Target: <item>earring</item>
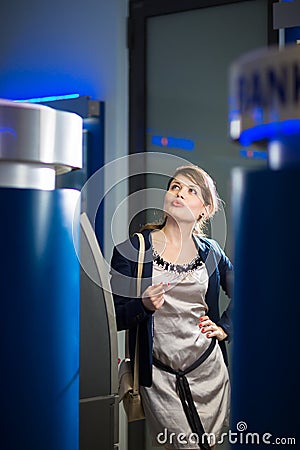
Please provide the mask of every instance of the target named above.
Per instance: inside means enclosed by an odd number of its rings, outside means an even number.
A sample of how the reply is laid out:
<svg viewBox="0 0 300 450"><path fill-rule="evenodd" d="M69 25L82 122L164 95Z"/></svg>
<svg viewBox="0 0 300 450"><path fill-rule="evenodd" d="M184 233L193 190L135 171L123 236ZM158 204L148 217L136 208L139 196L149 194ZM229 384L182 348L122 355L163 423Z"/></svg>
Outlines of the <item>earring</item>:
<svg viewBox="0 0 300 450"><path fill-rule="evenodd" d="M199 221L204 218L205 214L203 211L199 216L198 221Z"/></svg>

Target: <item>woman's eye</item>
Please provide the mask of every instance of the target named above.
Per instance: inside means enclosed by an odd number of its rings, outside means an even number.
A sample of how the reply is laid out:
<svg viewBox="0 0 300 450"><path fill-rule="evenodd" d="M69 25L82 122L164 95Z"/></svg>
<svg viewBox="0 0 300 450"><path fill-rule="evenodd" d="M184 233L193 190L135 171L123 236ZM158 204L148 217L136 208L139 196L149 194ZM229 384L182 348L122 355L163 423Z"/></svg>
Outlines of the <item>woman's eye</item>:
<svg viewBox="0 0 300 450"><path fill-rule="evenodd" d="M197 192L194 188L190 188L189 190L192 194L197 195L198 193Z"/></svg>
<svg viewBox="0 0 300 450"><path fill-rule="evenodd" d="M172 185L171 186L171 190L179 189L180 188L179 185L175 184L174 184Z"/></svg>

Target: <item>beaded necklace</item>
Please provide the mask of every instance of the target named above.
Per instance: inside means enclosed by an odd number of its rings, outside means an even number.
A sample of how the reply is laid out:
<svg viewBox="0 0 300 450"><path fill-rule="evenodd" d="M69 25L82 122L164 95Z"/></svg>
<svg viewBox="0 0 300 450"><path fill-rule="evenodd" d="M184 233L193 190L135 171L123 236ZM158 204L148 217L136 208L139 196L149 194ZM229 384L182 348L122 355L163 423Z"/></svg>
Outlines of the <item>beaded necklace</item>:
<svg viewBox="0 0 300 450"><path fill-rule="evenodd" d="M197 269L203 265L203 262L200 256L200 255L195 256L191 262L181 265L168 262L163 259L154 248L152 248L153 256L153 262L158 266L170 272L183 273L191 272Z"/></svg>

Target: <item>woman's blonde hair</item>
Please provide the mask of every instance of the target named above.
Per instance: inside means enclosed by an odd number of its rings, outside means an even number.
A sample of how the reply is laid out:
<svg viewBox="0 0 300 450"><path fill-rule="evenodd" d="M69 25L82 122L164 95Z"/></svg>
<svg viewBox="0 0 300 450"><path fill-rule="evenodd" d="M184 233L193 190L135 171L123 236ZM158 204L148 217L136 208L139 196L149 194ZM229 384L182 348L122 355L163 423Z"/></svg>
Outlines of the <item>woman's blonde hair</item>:
<svg viewBox="0 0 300 450"><path fill-rule="evenodd" d="M200 187L203 200L206 212L206 217L199 217L195 225L194 232L197 234L204 234L207 222L219 209L221 201L216 189L215 184L210 175L201 168L195 165L185 165L177 168L173 176L168 182L167 189L168 190L173 180L180 174L185 176ZM164 227L167 220L167 215L161 223L149 223L143 226L141 230L142 231L146 229L160 229Z"/></svg>

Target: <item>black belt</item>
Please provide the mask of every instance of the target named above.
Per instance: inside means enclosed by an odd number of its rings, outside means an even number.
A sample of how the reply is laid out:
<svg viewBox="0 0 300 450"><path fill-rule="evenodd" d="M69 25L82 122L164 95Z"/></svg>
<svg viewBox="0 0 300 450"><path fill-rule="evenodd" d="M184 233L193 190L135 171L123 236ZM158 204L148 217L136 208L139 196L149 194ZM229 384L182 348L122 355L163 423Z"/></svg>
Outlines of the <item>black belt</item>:
<svg viewBox="0 0 300 450"><path fill-rule="evenodd" d="M204 450L210 450L210 446L202 424L194 403L193 400L188 381L185 375L189 373L201 365L208 357L212 352L216 343L216 338L213 337L209 346L205 351L193 364L183 371L174 369L164 364L153 356L153 364L159 369L172 374L176 375L176 390L179 396L187 419L193 433L197 434L198 437L199 447Z"/></svg>

